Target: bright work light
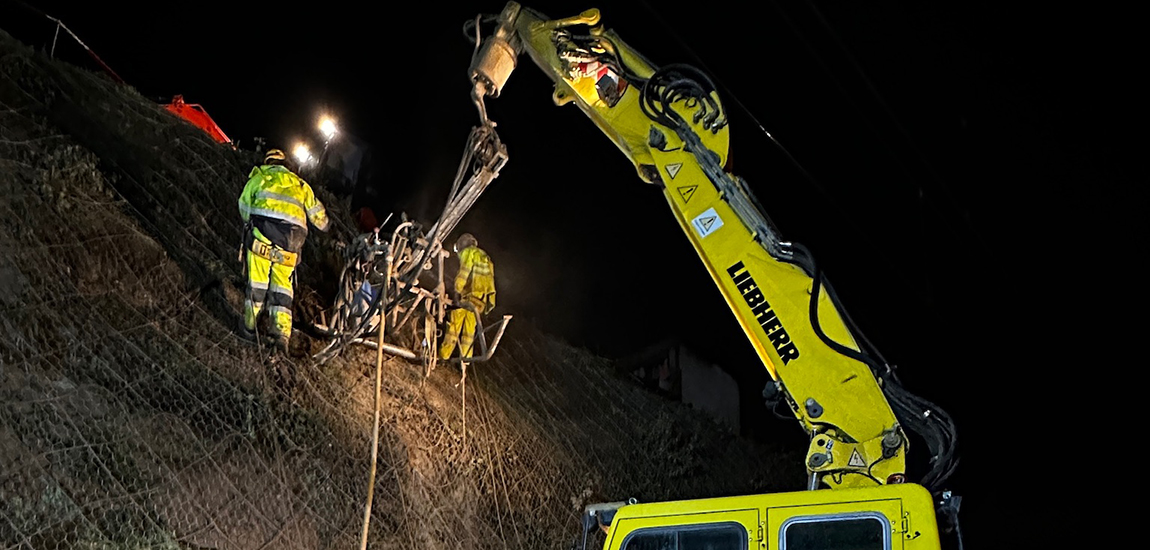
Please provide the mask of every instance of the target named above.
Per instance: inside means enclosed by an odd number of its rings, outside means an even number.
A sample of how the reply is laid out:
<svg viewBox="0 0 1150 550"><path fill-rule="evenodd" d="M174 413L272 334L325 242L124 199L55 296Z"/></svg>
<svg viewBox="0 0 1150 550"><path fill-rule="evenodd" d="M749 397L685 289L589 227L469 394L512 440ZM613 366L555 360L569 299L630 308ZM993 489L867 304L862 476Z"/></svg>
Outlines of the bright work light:
<svg viewBox="0 0 1150 550"><path fill-rule="evenodd" d="M332 117L325 115L320 119L318 127L325 137L325 139L330 140L338 131L335 121Z"/></svg>
<svg viewBox="0 0 1150 550"><path fill-rule="evenodd" d="M308 162L311 158L310 150L306 144L299 142L293 150L293 153L299 163L304 164Z"/></svg>

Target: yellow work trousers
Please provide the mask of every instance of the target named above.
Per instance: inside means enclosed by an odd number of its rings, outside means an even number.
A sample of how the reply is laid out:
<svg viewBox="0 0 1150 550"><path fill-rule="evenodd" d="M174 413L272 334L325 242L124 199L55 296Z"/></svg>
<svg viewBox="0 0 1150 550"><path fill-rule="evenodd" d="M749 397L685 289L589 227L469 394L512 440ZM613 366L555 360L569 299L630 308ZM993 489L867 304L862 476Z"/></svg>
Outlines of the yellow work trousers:
<svg viewBox="0 0 1150 550"><path fill-rule="evenodd" d="M449 359L457 343L460 349L460 355L463 359L472 357L474 338L477 325L477 318L475 313L465 308L452 309L448 314L448 321L443 340L439 350L440 359ZM476 311L482 313L483 305L476 305Z"/></svg>
<svg viewBox="0 0 1150 550"><path fill-rule="evenodd" d="M254 331L258 316L266 304L272 322L272 328L274 335L286 343L291 337L293 290L292 279L295 267L275 263L248 250L246 256L248 275L248 287L244 307L244 321L246 329Z"/></svg>

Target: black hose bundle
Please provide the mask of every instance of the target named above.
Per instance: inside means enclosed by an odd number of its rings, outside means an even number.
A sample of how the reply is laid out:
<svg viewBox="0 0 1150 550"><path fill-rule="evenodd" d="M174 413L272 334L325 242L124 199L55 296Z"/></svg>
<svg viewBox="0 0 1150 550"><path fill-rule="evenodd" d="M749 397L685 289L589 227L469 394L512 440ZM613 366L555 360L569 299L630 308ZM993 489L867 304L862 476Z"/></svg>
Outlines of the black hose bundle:
<svg viewBox="0 0 1150 550"><path fill-rule="evenodd" d="M937 491L953 473L958 464L957 449L957 430L951 417L942 409L933 403L909 392L902 386L893 370L864 335L841 305L838 297L809 252L801 245L792 242L791 247L795 248L795 257L804 259L803 264L813 267L813 284L809 305L809 314L813 330L825 344L836 352L866 364L880 381L882 389L894 413L900 424L923 439L931 454L928 471L919 482L933 492ZM818 320L818 297L822 287L838 309L851 334L856 335L864 351L857 351L832 340L822 329Z"/></svg>
<svg viewBox="0 0 1150 550"><path fill-rule="evenodd" d="M694 123L702 121L704 128L716 132L728 123L718 102L713 94L717 89L709 77L701 71L688 65L680 64L673 64L659 69L646 82L643 87L640 104L642 111L655 122L673 129L679 129L684 121L670 106L679 101L685 101L688 108L698 108L694 116Z"/></svg>

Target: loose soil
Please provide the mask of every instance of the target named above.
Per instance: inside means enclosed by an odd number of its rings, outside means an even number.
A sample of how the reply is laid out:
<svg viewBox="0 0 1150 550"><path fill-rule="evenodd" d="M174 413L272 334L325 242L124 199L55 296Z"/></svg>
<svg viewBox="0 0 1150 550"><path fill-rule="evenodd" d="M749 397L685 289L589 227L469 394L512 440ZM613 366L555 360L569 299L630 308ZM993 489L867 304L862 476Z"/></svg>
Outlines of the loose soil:
<svg viewBox="0 0 1150 550"><path fill-rule="evenodd" d="M236 255L241 230L235 201L257 154L220 145L130 88L31 50L0 30L0 547L16 549L111 548L202 549L358 549L370 472L375 352L359 346L321 365L309 358L326 344L303 331L295 336L290 360L270 361L267 352L236 337L244 285ZM491 362L473 366L467 376L466 432L458 370L444 365L425 378L421 366L390 357L384 363L380 449L369 534L370 548L568 548L579 535L578 514L587 503L635 498L647 501L801 489L801 449L783 449L737 437L697 411L650 393L617 374L610 361L514 320ZM348 198L316 189L336 222L330 234L313 233L304 251L295 307L297 322L306 326L330 301L342 262L338 245L353 236Z"/></svg>

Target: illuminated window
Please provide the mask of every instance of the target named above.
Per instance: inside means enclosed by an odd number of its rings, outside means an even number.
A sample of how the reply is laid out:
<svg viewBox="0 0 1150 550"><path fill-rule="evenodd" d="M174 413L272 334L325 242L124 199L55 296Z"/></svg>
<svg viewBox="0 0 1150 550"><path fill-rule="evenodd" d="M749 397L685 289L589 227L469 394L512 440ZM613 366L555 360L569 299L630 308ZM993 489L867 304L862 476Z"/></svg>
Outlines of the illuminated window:
<svg viewBox="0 0 1150 550"><path fill-rule="evenodd" d="M735 523L722 523L718 524L688 525L680 526L639 529L629 534L622 545L623 550L746 550L748 546L747 531L743 526Z"/></svg>
<svg viewBox="0 0 1150 550"><path fill-rule="evenodd" d="M781 549L788 550L890 550L890 528L885 516L877 514L849 514L793 518L783 525L781 537Z"/></svg>

